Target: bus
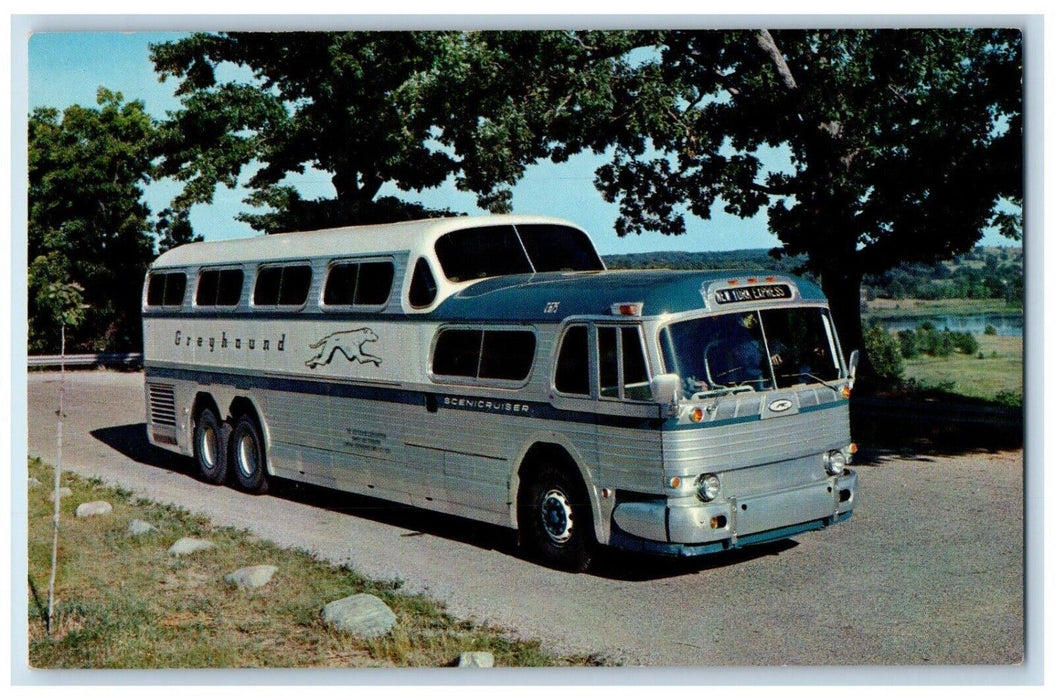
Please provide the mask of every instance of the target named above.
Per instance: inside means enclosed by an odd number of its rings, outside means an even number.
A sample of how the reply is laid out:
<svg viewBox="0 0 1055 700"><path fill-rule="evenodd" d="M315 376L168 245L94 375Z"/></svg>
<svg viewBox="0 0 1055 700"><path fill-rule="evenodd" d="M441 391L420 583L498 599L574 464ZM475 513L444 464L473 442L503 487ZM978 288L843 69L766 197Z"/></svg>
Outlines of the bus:
<svg viewBox="0 0 1055 700"><path fill-rule="evenodd" d="M201 480L263 494L278 477L513 528L527 555L551 567L584 572L599 547L680 556L722 552L825 528L851 517L857 494L848 411L857 353L845 361L824 294L810 281L767 271L608 271L586 232L564 220L529 216L480 216L340 228L183 245L161 254L147 272L143 293L144 367L148 439L152 444L193 458Z"/></svg>

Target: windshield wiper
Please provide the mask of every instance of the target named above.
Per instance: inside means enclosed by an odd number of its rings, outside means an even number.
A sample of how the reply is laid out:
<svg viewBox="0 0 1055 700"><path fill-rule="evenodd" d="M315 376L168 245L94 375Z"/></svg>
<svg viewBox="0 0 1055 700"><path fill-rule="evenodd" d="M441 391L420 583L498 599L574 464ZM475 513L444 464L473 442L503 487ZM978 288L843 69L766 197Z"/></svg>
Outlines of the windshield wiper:
<svg viewBox="0 0 1055 700"><path fill-rule="evenodd" d="M834 392L838 393L838 388L829 383L825 380L808 372L798 372L794 373L790 373L779 375L778 376L782 378L798 377L802 377L804 376L812 379L830 389Z"/></svg>

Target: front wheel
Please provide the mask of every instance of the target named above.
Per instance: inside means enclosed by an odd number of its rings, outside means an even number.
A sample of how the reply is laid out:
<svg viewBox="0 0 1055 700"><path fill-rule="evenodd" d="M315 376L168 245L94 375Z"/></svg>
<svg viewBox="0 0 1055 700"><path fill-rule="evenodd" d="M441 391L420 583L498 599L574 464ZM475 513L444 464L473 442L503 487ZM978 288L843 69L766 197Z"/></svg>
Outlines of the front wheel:
<svg viewBox="0 0 1055 700"><path fill-rule="evenodd" d="M578 572L586 571L591 561L595 544L590 506L585 491L578 482L560 470L546 466L530 477L521 492L518 519L522 545L548 565L567 571Z"/></svg>
<svg viewBox="0 0 1055 700"><path fill-rule="evenodd" d="M260 430L254 419L247 415L242 415L234 426L230 441L230 454L237 482L242 489L250 493L261 494L268 490L268 483L266 467L266 456Z"/></svg>
<svg viewBox="0 0 1055 700"><path fill-rule="evenodd" d="M193 439L194 455L199 474L203 481L213 484L220 484L225 481L228 469L227 450L227 441L230 429L226 423L222 423L211 408L204 408L195 421Z"/></svg>

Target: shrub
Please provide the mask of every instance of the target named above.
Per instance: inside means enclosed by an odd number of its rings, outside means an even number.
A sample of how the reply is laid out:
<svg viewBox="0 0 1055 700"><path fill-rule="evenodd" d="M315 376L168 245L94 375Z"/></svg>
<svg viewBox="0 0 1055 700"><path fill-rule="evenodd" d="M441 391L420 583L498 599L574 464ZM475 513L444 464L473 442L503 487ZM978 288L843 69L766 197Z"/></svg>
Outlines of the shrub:
<svg viewBox="0 0 1055 700"><path fill-rule="evenodd" d="M994 400L997 404L1012 408L1021 408L1023 403L1023 396L1021 392L1010 390L1001 390L995 395Z"/></svg>
<svg viewBox="0 0 1055 700"><path fill-rule="evenodd" d="M997 333L996 327L990 324L987 324L984 330L984 334L988 336L995 336Z"/></svg>
<svg viewBox="0 0 1055 700"><path fill-rule="evenodd" d="M900 384L904 368L900 342L882 326L877 324L869 328L864 337L864 348L871 363L877 379L890 383Z"/></svg>
<svg viewBox="0 0 1055 700"><path fill-rule="evenodd" d="M920 348L916 333L911 330L902 330L897 333L897 338L900 345L900 349L902 356L906 359L911 359L917 357L920 353Z"/></svg>
<svg viewBox="0 0 1055 700"><path fill-rule="evenodd" d="M971 334L967 332L956 332L951 334L954 346L958 351L968 355L972 355L979 351L979 345L975 337Z"/></svg>

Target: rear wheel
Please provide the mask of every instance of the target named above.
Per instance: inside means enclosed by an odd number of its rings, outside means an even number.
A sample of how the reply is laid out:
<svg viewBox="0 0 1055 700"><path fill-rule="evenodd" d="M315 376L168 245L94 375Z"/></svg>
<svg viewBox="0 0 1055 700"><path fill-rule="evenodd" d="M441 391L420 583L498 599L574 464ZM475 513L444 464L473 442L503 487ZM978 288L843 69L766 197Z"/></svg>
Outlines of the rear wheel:
<svg viewBox="0 0 1055 700"><path fill-rule="evenodd" d="M221 422L214 411L210 408L204 408L195 422L193 439L194 455L200 477L209 484L222 484L226 479L228 469L227 450L227 440L230 430L229 426Z"/></svg>
<svg viewBox="0 0 1055 700"><path fill-rule="evenodd" d="M518 508L518 522L522 545L547 565L567 571L582 572L588 569L596 545L590 508L585 491L577 479L571 477L563 471L547 465L535 472L527 481L522 489Z"/></svg>
<svg viewBox="0 0 1055 700"><path fill-rule="evenodd" d="M247 492L261 494L268 490L268 483L266 467L266 457L261 432L256 422L251 416L241 415L235 425L230 438L230 455L238 485Z"/></svg>

